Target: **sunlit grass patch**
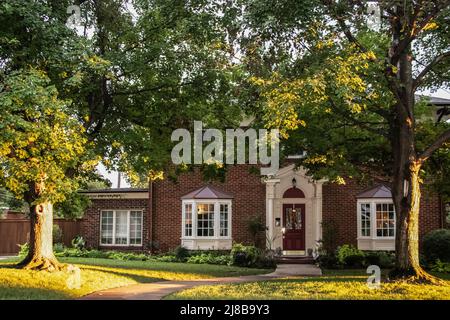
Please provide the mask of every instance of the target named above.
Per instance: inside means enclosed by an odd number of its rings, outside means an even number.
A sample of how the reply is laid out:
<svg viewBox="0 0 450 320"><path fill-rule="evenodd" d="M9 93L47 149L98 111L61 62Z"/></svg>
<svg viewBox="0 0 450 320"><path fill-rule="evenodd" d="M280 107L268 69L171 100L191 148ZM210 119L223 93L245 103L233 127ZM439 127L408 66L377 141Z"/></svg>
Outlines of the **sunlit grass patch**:
<svg viewBox="0 0 450 320"><path fill-rule="evenodd" d="M252 269L214 265L202 265L148 261L123 261L107 259L77 258L60 258L61 262L77 265L81 270L81 284L79 288L69 289L67 281L71 274L65 271L51 273L43 271L39 272L35 271L23 270L12 268L18 260L0 261L0 299L67 299L76 298L97 291L121 286L165 280L187 280L229 276L247 275L270 272L271 270Z"/></svg>
<svg viewBox="0 0 450 320"><path fill-rule="evenodd" d="M0 299L65 299L76 298L90 293L99 290L138 283L139 280L130 275L117 273L112 273L107 270L93 270L81 268L80 287L71 289L68 284L69 277L73 276L71 273L64 271L50 273L45 271L34 271L0 267ZM156 281L157 279L148 278L146 282ZM141 277L140 281L144 281Z"/></svg>
<svg viewBox="0 0 450 320"><path fill-rule="evenodd" d="M445 286L422 285L418 284L414 285L402 282L390 283L381 283L380 289L370 289L366 283L367 276L358 275L356 276L326 276L318 278L304 278L271 280L262 282L257 282L196 287L167 296L166 299L198 299L202 300L213 299L237 300L254 299L271 300L275 299L290 300L338 300L342 299L365 300L434 299L450 299L450 282Z"/></svg>

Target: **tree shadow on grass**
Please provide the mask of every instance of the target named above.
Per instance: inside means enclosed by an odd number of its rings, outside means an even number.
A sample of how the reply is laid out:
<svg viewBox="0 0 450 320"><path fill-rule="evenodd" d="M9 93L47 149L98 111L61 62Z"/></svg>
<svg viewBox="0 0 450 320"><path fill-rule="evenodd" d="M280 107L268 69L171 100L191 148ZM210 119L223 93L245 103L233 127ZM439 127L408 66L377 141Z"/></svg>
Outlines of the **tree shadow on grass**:
<svg viewBox="0 0 450 320"><path fill-rule="evenodd" d="M45 289L39 288L21 287L17 286L0 286L0 300L56 300L69 299L74 298L65 292L56 290Z"/></svg>
<svg viewBox="0 0 450 320"><path fill-rule="evenodd" d="M166 281L165 279L157 278L141 275L139 275L127 272L126 271L106 270L99 268L95 267L95 266L91 267L84 265L80 267L83 270L89 270L97 272L101 272L130 278L139 283L150 283L160 281Z"/></svg>

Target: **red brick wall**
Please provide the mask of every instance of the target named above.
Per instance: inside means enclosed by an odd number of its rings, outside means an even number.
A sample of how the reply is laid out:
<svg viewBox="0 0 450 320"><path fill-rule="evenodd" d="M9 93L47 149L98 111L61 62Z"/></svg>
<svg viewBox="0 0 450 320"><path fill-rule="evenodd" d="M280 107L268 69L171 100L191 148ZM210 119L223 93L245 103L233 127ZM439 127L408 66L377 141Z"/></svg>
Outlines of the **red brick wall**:
<svg viewBox="0 0 450 320"><path fill-rule="evenodd" d="M148 199L93 199L91 205L86 212L82 224L82 232L83 236L86 241L86 246L89 248L96 248L112 250L127 250L140 251L148 249L149 242L148 235L148 227L149 223L147 211ZM101 210L107 210L116 209L143 210L143 247L104 246L100 246L100 214Z"/></svg>
<svg viewBox="0 0 450 320"><path fill-rule="evenodd" d="M166 179L155 183L153 191L154 199L153 203L154 217L154 221L153 238L159 242L160 249L163 251L174 248L181 244L181 234L182 204L181 197L190 192L208 184L202 178L202 174L197 171L180 174L176 183ZM250 243L253 239L247 229L247 222L250 217L261 215L264 220L265 216L265 184L262 183L259 175L250 172L251 165L228 166L225 183L215 182L211 184L230 194L234 195L232 206L232 235L233 241L245 243Z"/></svg>
<svg viewBox="0 0 450 320"><path fill-rule="evenodd" d="M353 180L347 180L345 185L340 185L328 183L323 186L323 224L332 224L336 234L336 245L349 244L357 245L357 202L356 195L366 189L368 185L359 185ZM427 233L432 230L437 229L441 227L441 215L439 199L437 195L428 193L423 191L420 208L419 233L420 240Z"/></svg>

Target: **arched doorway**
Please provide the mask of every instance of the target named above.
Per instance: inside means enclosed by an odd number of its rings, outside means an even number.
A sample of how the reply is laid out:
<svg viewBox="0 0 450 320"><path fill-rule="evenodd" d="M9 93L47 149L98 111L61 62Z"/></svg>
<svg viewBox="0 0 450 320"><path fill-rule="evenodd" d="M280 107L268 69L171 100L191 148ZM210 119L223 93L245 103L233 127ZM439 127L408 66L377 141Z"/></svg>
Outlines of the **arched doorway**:
<svg viewBox="0 0 450 320"><path fill-rule="evenodd" d="M300 252L305 252L305 228L306 224L305 217L306 217L305 210L305 203L291 203L288 201L284 201L282 208L283 238L283 251ZM297 199L306 197L303 191L296 187L293 187L286 190L283 195L283 199L295 198Z"/></svg>

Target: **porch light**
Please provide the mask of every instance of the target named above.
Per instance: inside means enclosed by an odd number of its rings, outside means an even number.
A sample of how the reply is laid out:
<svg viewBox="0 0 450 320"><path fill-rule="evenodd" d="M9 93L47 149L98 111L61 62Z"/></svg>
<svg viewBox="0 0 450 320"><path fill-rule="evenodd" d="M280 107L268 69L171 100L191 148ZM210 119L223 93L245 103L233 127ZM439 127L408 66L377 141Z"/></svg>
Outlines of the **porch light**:
<svg viewBox="0 0 450 320"><path fill-rule="evenodd" d="M275 224L277 227L281 226L281 218L275 218Z"/></svg>
<svg viewBox="0 0 450 320"><path fill-rule="evenodd" d="M296 188L297 182L295 176L292 180L293 189L294 188Z"/></svg>

